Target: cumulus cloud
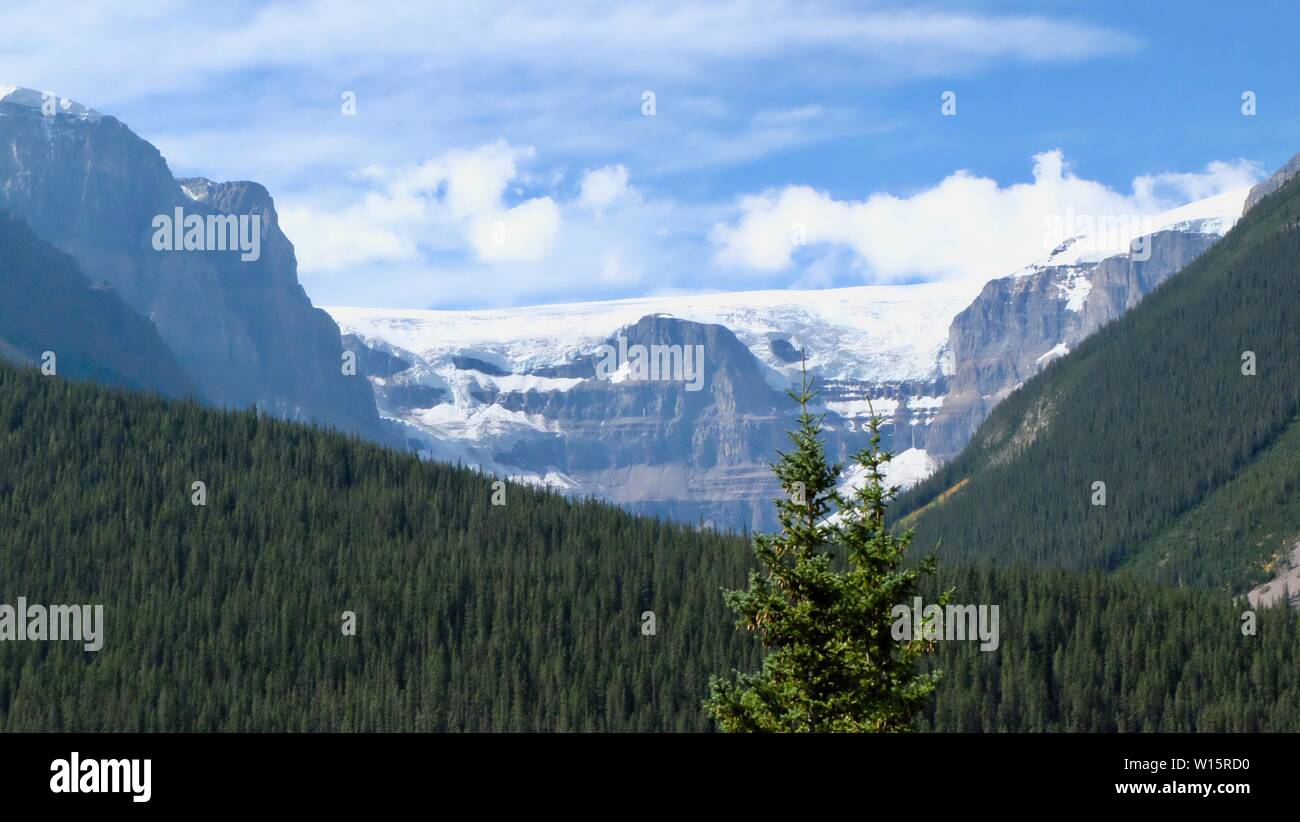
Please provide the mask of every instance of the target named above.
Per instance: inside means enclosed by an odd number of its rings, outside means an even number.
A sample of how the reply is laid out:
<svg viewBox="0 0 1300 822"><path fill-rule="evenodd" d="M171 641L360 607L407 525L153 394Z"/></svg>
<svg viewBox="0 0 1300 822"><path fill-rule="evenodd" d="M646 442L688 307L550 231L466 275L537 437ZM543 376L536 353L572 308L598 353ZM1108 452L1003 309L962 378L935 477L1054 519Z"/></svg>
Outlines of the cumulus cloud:
<svg viewBox="0 0 1300 822"><path fill-rule="evenodd" d="M606 167L586 172L581 182L580 204L590 209L601 211L629 193L628 181L629 177L627 168L622 165Z"/></svg>
<svg viewBox="0 0 1300 822"><path fill-rule="evenodd" d="M569 298L597 299L675 287L678 281L698 286L701 267L707 264L707 231L721 211L645 196L628 182L632 175L626 164L609 165L582 172L575 191L562 172L529 174L535 152L497 141L483 145L449 150L418 164L391 168L373 164L354 171L341 195L318 201L289 203L280 210L283 227L296 246L301 274L313 282L313 295L325 303L357 302L351 282L361 275L378 305L501 305Z"/></svg>
<svg viewBox="0 0 1300 822"><path fill-rule="evenodd" d="M1157 201L1179 200L1185 202L1203 199L1224 192L1252 185L1264 175L1264 169L1256 163L1241 160L1234 162L1213 161L1207 165L1204 173L1167 173L1139 176L1133 180L1134 195L1139 199Z"/></svg>
<svg viewBox="0 0 1300 822"><path fill-rule="evenodd" d="M296 242L300 266L304 272L341 271L368 264L412 261L431 251L470 251L479 262L543 260L561 228L560 210L549 196L535 197L511 206L505 202L506 189L520 178L519 161L532 156L532 149L517 149L502 140L472 149L455 149L417 165L393 169L370 165L356 174L358 181L376 187L364 193L359 202L334 210L304 205L289 207L280 215L286 231Z"/></svg>
<svg viewBox="0 0 1300 822"><path fill-rule="evenodd" d="M479 260L487 262L538 261L545 257L560 229L560 209L550 197L535 198L509 209L482 213L475 218L471 232L472 243Z"/></svg>
<svg viewBox="0 0 1300 822"><path fill-rule="evenodd" d="M960 170L933 187L906 198L878 192L863 200L840 200L807 186L796 185L740 198L736 205L739 217L714 225L715 262L724 266L769 272L789 269L804 249L846 248L853 252L870 280L987 278L1006 274L1045 256L1054 242L1047 228L1067 215L1152 216L1197 199L1247 186L1261 175L1258 166L1245 161L1211 163L1204 172L1148 175L1134 179L1128 194L1073 174L1059 150L1040 153L1033 158L1032 182L1007 185Z"/></svg>

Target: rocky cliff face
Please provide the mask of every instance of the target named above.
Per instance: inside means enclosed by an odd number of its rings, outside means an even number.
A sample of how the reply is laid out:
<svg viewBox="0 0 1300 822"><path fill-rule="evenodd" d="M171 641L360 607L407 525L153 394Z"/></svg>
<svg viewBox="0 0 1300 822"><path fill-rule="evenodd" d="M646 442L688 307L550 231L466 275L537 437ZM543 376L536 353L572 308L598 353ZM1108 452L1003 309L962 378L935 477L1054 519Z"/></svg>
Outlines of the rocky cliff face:
<svg viewBox="0 0 1300 822"><path fill-rule="evenodd" d="M1281 168L1266 180L1253 187L1250 191L1244 206L1244 211L1248 211L1256 205L1262 199L1278 190L1285 183L1300 172L1300 154L1296 154Z"/></svg>
<svg viewBox="0 0 1300 822"><path fill-rule="evenodd" d="M762 507L754 502L778 492L767 465L782 442L790 413L788 401L766 384L756 359L727 328L649 315L605 342L611 354L624 348L681 352L677 362L699 361L703 367L697 381L692 373L663 373L645 380L616 370L600 376L601 356L583 356L570 365L591 376L567 391L511 391L493 387L480 392L478 399L524 417L541 420L560 435L517 440L492 455L499 463L555 469L574 481L632 509L663 514L690 521L738 522L753 526L767 521Z"/></svg>
<svg viewBox="0 0 1300 822"><path fill-rule="evenodd" d="M42 111L39 94L5 87L0 92L0 208L27 222L40 237L71 256L91 281L108 284L138 314L152 322L195 386L213 404L236 407L257 407L284 418L318 422L376 437L384 436L367 380L342 374L339 330L326 313L314 308L298 283L293 246L280 230L273 202L263 186L247 182L225 183L174 179L160 153L117 120L78 106L57 106L52 114ZM248 235L256 225L259 253L254 260L236 250L216 250L210 217L244 218ZM204 250L157 250L157 219L178 217L178 213L204 221L195 242Z"/></svg>
<svg viewBox="0 0 1300 822"><path fill-rule="evenodd" d="M954 318L948 336L954 368L945 402L925 432L925 448L935 459L949 459L958 453L992 408L1014 389L1058 357L1063 356L1096 330L1133 306L1151 290L1199 256L1218 239L1219 234L1182 230L1166 230L1150 235L1141 253L1111 256L1098 261L1057 264L1050 259L1019 274L990 281L972 304Z"/></svg>

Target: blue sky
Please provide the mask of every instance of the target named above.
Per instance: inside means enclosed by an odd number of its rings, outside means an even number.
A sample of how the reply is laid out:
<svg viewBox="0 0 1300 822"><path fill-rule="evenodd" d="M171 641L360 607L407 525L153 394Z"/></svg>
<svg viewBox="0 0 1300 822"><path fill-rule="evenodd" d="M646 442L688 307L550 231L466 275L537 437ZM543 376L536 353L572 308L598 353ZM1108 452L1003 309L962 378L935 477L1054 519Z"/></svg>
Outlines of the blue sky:
<svg viewBox="0 0 1300 822"><path fill-rule="evenodd" d="M410 307L480 307L701 290L837 286L944 279L967 282L1004 274L1043 254L1043 221L1055 213L1147 214L1247 184L1300 151L1300 103L1293 38L1300 16L1296 3L973 2L469 3L372 5L315 1L202 8L176 2L89 5L58 15L45 4L11 4L0 40L0 81L56 92L117 116L161 149L176 174L262 181L272 191L300 260L300 278L316 304ZM941 114L941 94L956 93L956 116ZM1241 113L1245 91L1256 94L1256 115ZM347 91L356 93L355 117L342 112ZM644 92L654 92L654 116L644 115Z"/></svg>

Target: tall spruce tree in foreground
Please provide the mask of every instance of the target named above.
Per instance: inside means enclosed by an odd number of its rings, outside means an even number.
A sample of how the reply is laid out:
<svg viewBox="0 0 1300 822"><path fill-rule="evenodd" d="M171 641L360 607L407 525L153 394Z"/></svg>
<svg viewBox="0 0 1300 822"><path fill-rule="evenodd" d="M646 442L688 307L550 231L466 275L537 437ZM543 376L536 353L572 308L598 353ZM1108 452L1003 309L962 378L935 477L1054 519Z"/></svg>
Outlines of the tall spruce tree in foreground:
<svg viewBox="0 0 1300 822"><path fill-rule="evenodd" d="M848 501L834 487L842 466L828 463L821 438L822 418L808 409L816 395L805 369L800 391L788 393L801 406L797 430L789 434L795 450L780 455L773 469L787 495L775 501L782 531L754 537L754 552L760 567L750 573L747 590L723 591L725 603L738 614L737 627L752 632L766 650L762 668L756 673L737 673L734 682L713 676L707 707L723 731L820 732L907 731L935 687L939 674L918 671L919 658L933 647L920 636L901 642L892 638L893 606L912 603L920 577L933 571L933 557L912 568L902 566L912 533L896 535L886 527L885 511L896 490L885 485L883 469L893 455L880 449L880 418L873 414L868 424L869 444L852 458L863 470L863 482Z"/></svg>

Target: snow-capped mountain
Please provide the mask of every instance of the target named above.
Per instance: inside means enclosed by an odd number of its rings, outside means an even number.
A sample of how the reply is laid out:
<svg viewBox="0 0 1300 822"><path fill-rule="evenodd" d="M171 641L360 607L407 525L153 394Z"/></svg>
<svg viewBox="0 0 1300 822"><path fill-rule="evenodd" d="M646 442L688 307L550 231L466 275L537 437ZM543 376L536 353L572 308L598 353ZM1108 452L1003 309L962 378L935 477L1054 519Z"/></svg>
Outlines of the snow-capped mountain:
<svg viewBox="0 0 1300 822"><path fill-rule="evenodd" d="M886 419L886 445L896 453L889 481L907 488L957 453L996 402L1204 251L1236 221L1247 194L1245 189L1184 206L1139 224L1147 233L1071 238L1041 262L983 285L931 284L670 296L479 311L439 311L327 307L374 385L381 414L406 424L412 444L433 458L459 460L520 479L610 499L637 510L730 526L770 527L770 498L778 492L767 469L792 422L793 407L783 392L797 381L802 356L821 383L830 455L843 462L866 442L862 424L873 411ZM704 377L698 394L674 380L601 379L600 359L622 345L703 346ZM857 479L851 465L842 475L846 491Z"/></svg>
<svg viewBox="0 0 1300 822"><path fill-rule="evenodd" d="M978 297L953 319L946 343L954 364L944 405L931 423L927 439L928 452L941 461L958 453L991 409L1023 382L1076 347L1086 337L1133 306L1159 284L1197 258L1233 226L1242 213L1250 188L1242 188L1179 207L1140 224L1150 232L1131 238L1117 231L1108 242L1122 241L1129 251L1110 254L1106 242L1081 238L1063 243L1048 258L1008 276L987 282Z"/></svg>
<svg viewBox="0 0 1300 822"><path fill-rule="evenodd" d="M946 326L974 295L970 286L939 284L918 286L871 286L825 291L779 291L663 297L485 311L396 311L350 308L327 308L355 347L375 385L381 413L408 424L417 447L431 457L464 461L517 478L610 498L637 509L730 525L764 526L767 501L776 490L767 467L790 424L794 406L783 393L798 380L802 351L825 388L822 399L836 453L841 459L862 442L861 422L872 408L908 434L935 414L946 386ZM616 347L621 336L626 345L703 345L704 374L699 395L682 382L600 380L597 369L600 346ZM929 472L923 450L898 463L902 483L909 484ZM618 457L595 456L592 448Z"/></svg>

